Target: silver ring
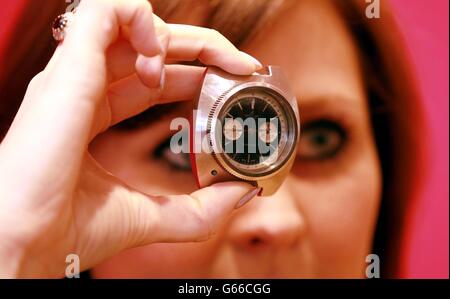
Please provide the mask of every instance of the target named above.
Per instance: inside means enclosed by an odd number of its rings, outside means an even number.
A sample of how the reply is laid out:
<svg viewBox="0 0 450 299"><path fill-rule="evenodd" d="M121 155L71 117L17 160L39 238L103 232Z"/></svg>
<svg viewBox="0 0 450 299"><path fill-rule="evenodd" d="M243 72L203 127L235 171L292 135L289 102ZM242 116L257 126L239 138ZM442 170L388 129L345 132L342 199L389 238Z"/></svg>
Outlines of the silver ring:
<svg viewBox="0 0 450 299"><path fill-rule="evenodd" d="M64 39L66 35L68 27L69 27L71 22L72 22L74 15L72 12L66 12L66 13L59 15L54 21L52 27L53 38L58 42L62 42Z"/></svg>

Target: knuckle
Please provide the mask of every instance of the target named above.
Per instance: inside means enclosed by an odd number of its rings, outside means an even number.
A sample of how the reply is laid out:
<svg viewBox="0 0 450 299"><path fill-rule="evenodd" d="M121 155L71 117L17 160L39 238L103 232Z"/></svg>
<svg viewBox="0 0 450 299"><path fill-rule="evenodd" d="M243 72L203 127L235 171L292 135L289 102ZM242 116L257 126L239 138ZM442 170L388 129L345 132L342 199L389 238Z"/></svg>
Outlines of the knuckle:
<svg viewBox="0 0 450 299"><path fill-rule="evenodd" d="M201 200L195 196L191 196L191 200L193 201L193 207L192 212L193 222L198 236L198 240L208 240L211 236L215 234L215 230L207 216L207 214L201 203Z"/></svg>
<svg viewBox="0 0 450 299"><path fill-rule="evenodd" d="M224 38L222 34L217 30L213 28L209 28L205 29L207 30L208 37L213 40L216 39L220 39Z"/></svg>
<svg viewBox="0 0 450 299"><path fill-rule="evenodd" d="M171 36L172 35L170 29L169 25L164 22L161 18L154 14L153 17L156 34L159 39L164 47L165 48L167 48L170 42Z"/></svg>
<svg viewBox="0 0 450 299"><path fill-rule="evenodd" d="M44 76L44 72L42 71L41 71L33 77L30 81L28 85L28 89L34 89L38 87L42 81Z"/></svg>
<svg viewBox="0 0 450 299"><path fill-rule="evenodd" d="M207 39L207 43L208 43L210 47L224 49L235 49L235 46L221 33L218 30L214 29L208 29Z"/></svg>
<svg viewBox="0 0 450 299"><path fill-rule="evenodd" d="M209 29L209 34L211 39L216 41L223 42L228 42L228 40L222 33L215 29L211 29L213 28Z"/></svg>
<svg viewBox="0 0 450 299"><path fill-rule="evenodd" d="M158 33L161 35L166 36L170 36L171 34L171 32L169 26L161 19L158 16L154 15L155 24L158 30Z"/></svg>

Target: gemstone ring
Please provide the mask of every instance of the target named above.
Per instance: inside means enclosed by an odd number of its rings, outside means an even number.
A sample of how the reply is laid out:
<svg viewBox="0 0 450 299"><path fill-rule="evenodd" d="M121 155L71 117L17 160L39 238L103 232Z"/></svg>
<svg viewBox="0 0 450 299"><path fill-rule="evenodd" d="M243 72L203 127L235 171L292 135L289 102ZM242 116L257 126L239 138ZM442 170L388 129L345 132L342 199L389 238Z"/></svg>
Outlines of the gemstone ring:
<svg viewBox="0 0 450 299"><path fill-rule="evenodd" d="M70 12L66 12L66 13L59 15L54 21L52 27L53 38L58 42L62 42L64 39L66 35L67 29L72 21L74 16L74 13Z"/></svg>

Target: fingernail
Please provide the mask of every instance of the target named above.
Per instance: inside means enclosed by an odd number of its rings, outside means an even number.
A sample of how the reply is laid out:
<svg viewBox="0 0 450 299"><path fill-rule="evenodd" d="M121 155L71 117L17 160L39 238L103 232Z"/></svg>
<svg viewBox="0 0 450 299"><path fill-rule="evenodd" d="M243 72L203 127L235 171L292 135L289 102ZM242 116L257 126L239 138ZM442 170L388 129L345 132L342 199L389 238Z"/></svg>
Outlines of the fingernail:
<svg viewBox="0 0 450 299"><path fill-rule="evenodd" d="M247 203L257 195L258 195L261 190L261 188L256 188L249 192L241 198L239 202L236 204L235 209L237 209L243 206Z"/></svg>
<svg viewBox="0 0 450 299"><path fill-rule="evenodd" d="M240 52L243 54L250 60L251 60L256 67L257 69L261 69L263 67L262 63L257 60L257 59L250 55L244 52Z"/></svg>

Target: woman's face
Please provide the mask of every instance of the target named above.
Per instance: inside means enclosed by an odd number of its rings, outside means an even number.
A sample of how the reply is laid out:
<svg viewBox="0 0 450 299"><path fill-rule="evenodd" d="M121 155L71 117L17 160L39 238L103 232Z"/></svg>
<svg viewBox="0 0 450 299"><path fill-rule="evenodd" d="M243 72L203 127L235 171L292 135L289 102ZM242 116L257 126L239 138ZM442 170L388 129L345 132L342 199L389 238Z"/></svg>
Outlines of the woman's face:
<svg viewBox="0 0 450 299"><path fill-rule="evenodd" d="M302 134L295 164L289 176L275 195L268 197L259 197L235 212L217 235L205 242L173 244L155 244L126 251L96 267L92 273L95 277L183 277L225 278L294 277L363 277L366 264L365 257L370 253L381 194L381 173L372 132L367 102L356 46L337 11L328 1L309 1L300 1L283 14L271 28L243 49L256 57L265 64L278 65L284 69L297 96L301 116ZM141 128L129 131L110 130L95 139L90 151L104 167L138 190L151 194L173 194L190 193L197 189L190 170L188 156L173 154L167 145L172 133L168 126L173 118L191 113L188 103Z"/></svg>

